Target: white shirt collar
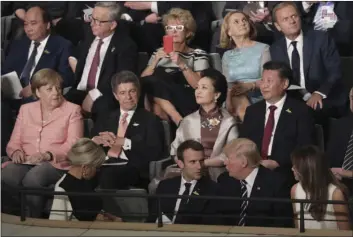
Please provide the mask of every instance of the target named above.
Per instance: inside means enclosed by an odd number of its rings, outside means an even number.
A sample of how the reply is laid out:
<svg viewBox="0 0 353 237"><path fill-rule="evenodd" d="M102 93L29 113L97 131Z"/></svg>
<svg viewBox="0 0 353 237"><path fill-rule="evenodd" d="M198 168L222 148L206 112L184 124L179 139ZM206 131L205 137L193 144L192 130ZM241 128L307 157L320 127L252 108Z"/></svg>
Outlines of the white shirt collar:
<svg viewBox="0 0 353 237"><path fill-rule="evenodd" d="M113 32L112 34L102 39L103 43L104 44L111 41L112 38L114 34ZM95 39L95 41L97 41L101 39L97 36Z"/></svg>
<svg viewBox="0 0 353 237"><path fill-rule="evenodd" d="M135 109L133 110L125 111L121 109L120 110L120 115L121 117L124 113L128 113L128 117L132 117L135 111Z"/></svg>
<svg viewBox="0 0 353 237"><path fill-rule="evenodd" d="M303 31L301 31L297 38L293 40L287 39L289 38L285 37L286 41L287 48L288 50L291 45L291 42L293 41L297 41L297 44L302 44L303 42Z"/></svg>
<svg viewBox="0 0 353 237"><path fill-rule="evenodd" d="M248 183L246 184L250 187L250 191L251 190L254 184L255 180L256 177L259 169L257 166L245 179L245 181Z"/></svg>
<svg viewBox="0 0 353 237"><path fill-rule="evenodd" d="M46 38L41 41L40 42L39 48L40 47L45 47L49 37L50 37L50 33ZM34 46L35 41L32 41L31 45L32 44Z"/></svg>
<svg viewBox="0 0 353 237"><path fill-rule="evenodd" d="M196 185L197 181L198 180L193 180L189 182L184 179L183 175L182 174L182 178L181 185L184 186L186 182L187 183L191 183L191 185L192 187Z"/></svg>
<svg viewBox="0 0 353 237"><path fill-rule="evenodd" d="M280 108L282 108L285 102L287 95L286 93L279 101L274 104L270 104L270 103L266 101L266 112L270 106L273 105L277 107L277 109Z"/></svg>

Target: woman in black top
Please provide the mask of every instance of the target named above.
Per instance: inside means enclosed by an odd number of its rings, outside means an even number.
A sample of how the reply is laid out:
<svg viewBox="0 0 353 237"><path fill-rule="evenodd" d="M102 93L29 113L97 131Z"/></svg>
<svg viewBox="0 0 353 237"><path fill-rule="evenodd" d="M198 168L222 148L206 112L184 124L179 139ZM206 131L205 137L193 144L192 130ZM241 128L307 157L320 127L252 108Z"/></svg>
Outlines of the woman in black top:
<svg viewBox="0 0 353 237"><path fill-rule="evenodd" d="M71 166L67 174L66 174L55 184L55 191L72 192L92 193L98 185L97 176L96 177L97 169L105 162L105 154L102 148L91 140L86 138L82 138L72 147L68 154L68 157L71 163ZM102 207L102 201L100 197L89 196L55 195L49 219L54 220L67 220L65 221L76 219L82 221L94 221L99 213L101 213Z"/></svg>

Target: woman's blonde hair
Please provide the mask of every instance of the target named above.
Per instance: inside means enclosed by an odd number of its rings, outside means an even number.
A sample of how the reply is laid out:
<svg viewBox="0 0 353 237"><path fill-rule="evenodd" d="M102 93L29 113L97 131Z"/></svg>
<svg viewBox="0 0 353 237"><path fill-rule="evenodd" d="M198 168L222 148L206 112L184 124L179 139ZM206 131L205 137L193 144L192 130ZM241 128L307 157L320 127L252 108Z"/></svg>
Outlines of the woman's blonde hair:
<svg viewBox="0 0 353 237"><path fill-rule="evenodd" d="M243 12L241 11L234 11L227 13L227 14L224 18L221 28L220 41L220 47L228 49L236 47L236 46L233 40L228 34L228 33L230 26L229 20L232 15L238 13L243 14L249 24L250 28L249 34L249 38L253 40L256 38L257 33L256 28L253 22L251 21L249 16Z"/></svg>
<svg viewBox="0 0 353 237"><path fill-rule="evenodd" d="M36 94L36 90L43 86L50 85L55 85L60 92L62 88L61 86L63 82L61 75L54 70L52 69L46 68L38 71L34 74L31 81L31 85L32 95L36 98L37 98Z"/></svg>
<svg viewBox="0 0 353 237"><path fill-rule="evenodd" d="M81 138L74 144L68 153L68 158L72 166L78 166L85 165L89 166L98 167L102 165L104 163L106 155L102 148L91 140L92 139L85 138Z"/></svg>
<svg viewBox="0 0 353 237"><path fill-rule="evenodd" d="M194 36L197 28L196 23L190 11L179 8L172 8L167 14L163 15L162 21L165 28L165 26L167 26L169 20L177 20L181 22L184 26L185 30L186 33L190 35L186 38L187 43L190 43Z"/></svg>

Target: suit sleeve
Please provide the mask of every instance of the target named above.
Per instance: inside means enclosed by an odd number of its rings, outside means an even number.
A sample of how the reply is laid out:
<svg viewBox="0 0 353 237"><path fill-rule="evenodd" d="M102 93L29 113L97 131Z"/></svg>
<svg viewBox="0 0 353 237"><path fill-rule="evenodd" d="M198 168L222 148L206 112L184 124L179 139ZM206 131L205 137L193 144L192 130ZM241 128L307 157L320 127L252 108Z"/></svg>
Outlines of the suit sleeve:
<svg viewBox="0 0 353 237"><path fill-rule="evenodd" d="M129 153L128 157L132 156L138 158L138 163L134 163L138 168L148 166L149 162L156 160L161 159L163 155L164 145L164 136L163 125L157 117L154 116L149 119L144 121L148 121L146 128L144 140L140 134L136 135L129 138L131 141L131 149Z"/></svg>
<svg viewBox="0 0 353 237"><path fill-rule="evenodd" d="M342 74L340 60L341 62L340 57L336 47L336 45L332 38L327 35L326 33L322 35L323 39L321 46L321 59L324 65L327 77L322 79L324 80L324 81L319 88L318 91L324 94L329 98L332 87L342 79Z"/></svg>
<svg viewBox="0 0 353 237"><path fill-rule="evenodd" d="M57 68L58 71L63 78L64 82L63 88L72 86L74 83L74 74L72 71L70 66L69 65L68 59L72 54L72 46L71 42L67 41L64 42L63 45L60 57L59 64Z"/></svg>
<svg viewBox="0 0 353 237"><path fill-rule="evenodd" d="M17 150L21 150L22 152L21 139L21 131L23 128L22 124L24 113L24 108L25 107L21 106L19 113L17 117L15 125L13 130L11 136L9 143L7 145L6 152L9 158L11 158L12 154Z"/></svg>

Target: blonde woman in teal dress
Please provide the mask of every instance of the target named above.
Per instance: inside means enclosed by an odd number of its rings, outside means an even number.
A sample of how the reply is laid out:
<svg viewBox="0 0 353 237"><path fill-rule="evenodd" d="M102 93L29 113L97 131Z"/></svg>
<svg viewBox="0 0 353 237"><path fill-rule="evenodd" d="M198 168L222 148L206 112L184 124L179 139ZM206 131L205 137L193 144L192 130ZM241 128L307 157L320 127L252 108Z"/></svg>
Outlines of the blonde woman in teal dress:
<svg viewBox="0 0 353 237"><path fill-rule="evenodd" d="M228 111L235 117L242 121L244 117L247 106L260 100L262 100L262 96L259 87L262 75L262 65L271 59L268 45L253 40L256 38L256 29L253 23L245 13L238 11L234 11L228 13L225 17L221 28L220 45L223 48L231 49L225 52L222 58L222 69L223 73L226 77L228 84L228 94L226 104Z"/></svg>

